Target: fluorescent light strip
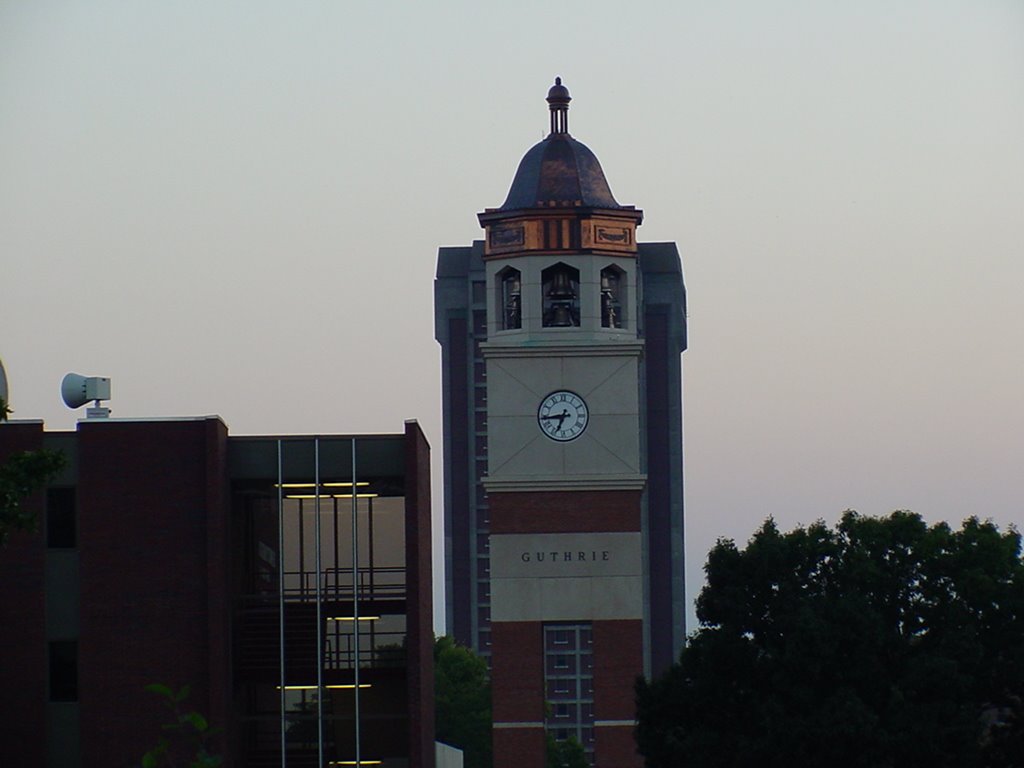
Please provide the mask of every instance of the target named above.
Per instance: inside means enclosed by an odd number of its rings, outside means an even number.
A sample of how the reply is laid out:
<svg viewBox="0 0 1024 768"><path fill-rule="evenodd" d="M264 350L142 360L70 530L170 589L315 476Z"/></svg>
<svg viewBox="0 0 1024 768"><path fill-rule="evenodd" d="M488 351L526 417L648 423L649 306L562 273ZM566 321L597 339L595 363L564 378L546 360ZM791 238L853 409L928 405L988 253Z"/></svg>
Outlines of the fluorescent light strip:
<svg viewBox="0 0 1024 768"><path fill-rule="evenodd" d="M329 761L328 765L335 766L350 765L354 766L358 764L359 766L382 765L382 761L378 760L360 760L358 763L354 760L347 760L345 761Z"/></svg>
<svg viewBox="0 0 1024 768"><path fill-rule="evenodd" d="M316 483L288 483L276 484L273 486L287 489L316 488ZM353 484L350 482L328 482L320 483L321 487L330 488L341 487L350 488ZM358 487L364 487L370 484L367 480L354 484Z"/></svg>
<svg viewBox="0 0 1024 768"><path fill-rule="evenodd" d="M352 498L352 494L321 494L318 498L325 499L348 499ZM317 494L286 494L284 498L293 499L317 499ZM377 498L380 494L372 493L361 493L356 495L357 498Z"/></svg>
<svg viewBox="0 0 1024 768"><path fill-rule="evenodd" d="M318 686L314 684L312 685L287 685L283 686L283 690L316 690ZM355 684L332 684L330 685L325 685L324 688L333 690L344 689L355 689ZM370 688L372 684L359 684L360 689ZM282 690L282 686L276 686L276 690Z"/></svg>
<svg viewBox="0 0 1024 768"><path fill-rule="evenodd" d="M356 617L348 616L342 616L338 617L328 617L326 621L339 621L337 622L345 621L349 622L353 621ZM380 616L360 616L358 621L375 621L380 619Z"/></svg>

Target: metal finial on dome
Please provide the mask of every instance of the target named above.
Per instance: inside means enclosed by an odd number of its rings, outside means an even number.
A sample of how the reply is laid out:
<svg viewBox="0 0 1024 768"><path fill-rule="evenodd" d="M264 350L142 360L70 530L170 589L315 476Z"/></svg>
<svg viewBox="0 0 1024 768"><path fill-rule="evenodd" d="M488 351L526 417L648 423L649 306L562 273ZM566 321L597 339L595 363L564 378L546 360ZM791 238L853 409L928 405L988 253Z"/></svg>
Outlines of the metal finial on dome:
<svg viewBox="0 0 1024 768"><path fill-rule="evenodd" d="M562 85L561 78L556 76L554 85L550 88L546 99L549 105L552 135L563 134L568 134L568 110L571 99L568 89Z"/></svg>

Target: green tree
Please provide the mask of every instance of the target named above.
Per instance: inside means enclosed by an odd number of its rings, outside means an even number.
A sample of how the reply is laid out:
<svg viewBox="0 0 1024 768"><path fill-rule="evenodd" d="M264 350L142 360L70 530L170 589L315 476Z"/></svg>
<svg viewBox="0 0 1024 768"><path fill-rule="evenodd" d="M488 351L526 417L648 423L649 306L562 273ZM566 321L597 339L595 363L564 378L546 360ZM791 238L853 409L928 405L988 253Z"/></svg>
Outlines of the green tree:
<svg viewBox="0 0 1024 768"><path fill-rule="evenodd" d="M848 511L834 530L819 522L783 535L769 519L741 551L731 540L719 540L706 563L707 583L696 602L700 625L675 665L653 682L637 681L638 745L649 768L710 767L856 766L865 768L970 766L1004 768L1024 766L1021 738L1024 727L1024 571L1020 535L970 517L956 532L943 523L928 527L919 516L905 511L874 519Z"/></svg>
<svg viewBox="0 0 1024 768"><path fill-rule="evenodd" d="M435 673L436 739L463 750L465 768L490 768L492 761L492 747L491 734L492 724L490 683L486 663L469 649L459 645L449 635L436 638L434 649Z"/></svg>
<svg viewBox="0 0 1024 768"><path fill-rule="evenodd" d="M549 731L546 735L546 768L589 768L590 764L583 747L575 738L571 737L564 741L557 741Z"/></svg>
<svg viewBox="0 0 1024 768"><path fill-rule="evenodd" d="M66 464L66 458L61 452L41 449L34 451L22 451L11 454L0 466L0 545L6 544L12 532L20 530L34 530L37 523L35 514L22 508L23 501L59 474ZM11 411L6 401L0 396L0 422L6 421Z"/></svg>

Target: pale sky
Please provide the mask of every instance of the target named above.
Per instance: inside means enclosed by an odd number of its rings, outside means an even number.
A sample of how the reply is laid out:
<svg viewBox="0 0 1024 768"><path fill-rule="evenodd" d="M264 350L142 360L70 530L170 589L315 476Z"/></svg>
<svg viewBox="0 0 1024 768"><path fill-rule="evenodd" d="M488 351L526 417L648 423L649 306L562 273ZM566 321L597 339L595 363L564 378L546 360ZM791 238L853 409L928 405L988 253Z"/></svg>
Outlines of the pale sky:
<svg viewBox="0 0 1024 768"><path fill-rule="evenodd" d="M570 131L598 155L617 200L645 210L641 240L678 242L688 291L690 348L684 357L688 600L697 596L706 552L720 535L744 542L769 514L784 528L854 509L874 515L908 507L931 520L989 517L1003 526L1024 523L1024 2L1014 0L569 2L184 2L6 0L0 6L0 343L16 418L44 418L51 429L71 429L79 415L61 404L58 384L67 371L112 377L114 417L222 415L233 434L398 432L405 418L418 418L433 446L436 527L440 525L440 351L433 339L432 284L437 248L480 238L475 213L502 203L521 155L547 132L546 90L558 74L571 91Z"/></svg>

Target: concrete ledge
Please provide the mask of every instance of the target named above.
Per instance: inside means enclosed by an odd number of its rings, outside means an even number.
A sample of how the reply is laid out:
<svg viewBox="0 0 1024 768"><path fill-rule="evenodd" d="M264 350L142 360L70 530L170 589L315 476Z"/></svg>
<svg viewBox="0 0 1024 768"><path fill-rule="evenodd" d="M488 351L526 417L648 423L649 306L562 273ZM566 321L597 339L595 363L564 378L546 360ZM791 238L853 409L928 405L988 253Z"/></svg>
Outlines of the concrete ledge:
<svg viewBox="0 0 1024 768"><path fill-rule="evenodd" d="M602 475L574 475L545 477L541 476L525 476L521 479L507 477L498 479L486 477L480 478L487 492L505 492L599 490L642 490L646 487L647 474L626 474L620 475L604 474Z"/></svg>

